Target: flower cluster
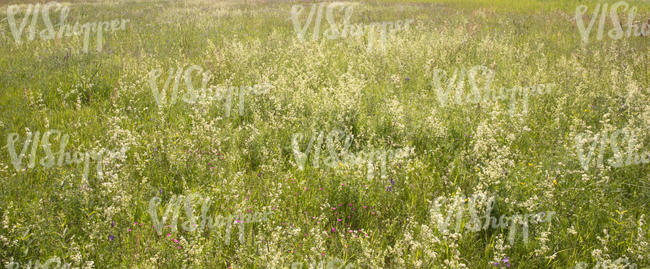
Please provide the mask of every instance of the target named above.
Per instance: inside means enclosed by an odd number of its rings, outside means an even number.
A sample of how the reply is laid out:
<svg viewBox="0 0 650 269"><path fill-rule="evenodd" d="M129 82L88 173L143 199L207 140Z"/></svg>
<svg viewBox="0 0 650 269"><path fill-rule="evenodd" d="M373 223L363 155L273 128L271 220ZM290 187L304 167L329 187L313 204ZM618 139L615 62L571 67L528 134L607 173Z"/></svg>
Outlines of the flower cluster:
<svg viewBox="0 0 650 269"><path fill-rule="evenodd" d="M496 266L505 266L509 268L511 265L509 261L509 259L510 258L506 257L504 258L500 261L499 262L495 262L491 265Z"/></svg>

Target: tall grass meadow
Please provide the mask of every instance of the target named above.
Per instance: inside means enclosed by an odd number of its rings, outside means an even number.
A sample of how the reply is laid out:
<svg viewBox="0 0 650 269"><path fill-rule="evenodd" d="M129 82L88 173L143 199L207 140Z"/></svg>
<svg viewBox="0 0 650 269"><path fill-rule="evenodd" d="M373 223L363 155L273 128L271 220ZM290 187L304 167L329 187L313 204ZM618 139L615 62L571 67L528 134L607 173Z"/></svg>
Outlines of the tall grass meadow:
<svg viewBox="0 0 650 269"><path fill-rule="evenodd" d="M386 0L329 2L261 0L73 0L54 2L39 0L2 0L0 6L0 261L1 267L112 268L646 268L650 267L650 166L647 160L650 149L650 38L643 29L650 25L650 1L532 0Z"/></svg>

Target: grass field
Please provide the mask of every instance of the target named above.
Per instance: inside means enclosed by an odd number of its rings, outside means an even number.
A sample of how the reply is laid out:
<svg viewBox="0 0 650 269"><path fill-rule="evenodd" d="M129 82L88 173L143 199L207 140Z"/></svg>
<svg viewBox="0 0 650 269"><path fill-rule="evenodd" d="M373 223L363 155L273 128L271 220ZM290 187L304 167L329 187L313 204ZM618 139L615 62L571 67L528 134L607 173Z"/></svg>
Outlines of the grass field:
<svg viewBox="0 0 650 269"><path fill-rule="evenodd" d="M314 1L107 1L51 2L50 19L58 32L64 7L68 8L67 25L108 22L101 38L91 28L86 46L83 33L48 36L45 18L29 16L38 1L0 1L0 263L7 268L25 268L54 258L73 268L345 268L417 268L650 268L650 165L643 159L650 156L650 37L630 35L614 38L607 34L615 28L608 10L602 24L604 38L598 40L600 2L569 0L388 0L338 3L328 18L328 1L299 38ZM346 19L344 10L350 10L348 23L372 29L356 36L326 38L330 17L340 24ZM637 9L633 24L641 27L650 17L650 1L626 1ZM407 22L411 25L384 35L368 26L375 22ZM597 15L585 42L574 14L585 4L584 27ZM622 25L627 25L628 11L617 9ZM480 221L510 224L474 226L477 216ZM534 93L534 85L549 85L546 92ZM252 92L252 85L266 85L266 91ZM178 84L177 98L169 93ZM30 39L32 22L37 30Z"/></svg>

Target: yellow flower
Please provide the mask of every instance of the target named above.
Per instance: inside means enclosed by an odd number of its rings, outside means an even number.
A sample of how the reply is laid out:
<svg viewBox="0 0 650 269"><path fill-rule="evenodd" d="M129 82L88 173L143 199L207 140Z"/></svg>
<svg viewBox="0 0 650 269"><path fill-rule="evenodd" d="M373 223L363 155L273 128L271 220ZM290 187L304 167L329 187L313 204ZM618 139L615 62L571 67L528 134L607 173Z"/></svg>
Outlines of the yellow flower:
<svg viewBox="0 0 650 269"><path fill-rule="evenodd" d="M533 164L532 163L528 163L529 166L533 166Z"/></svg>
<svg viewBox="0 0 650 269"><path fill-rule="evenodd" d="M554 179L553 178L553 182L556 186L557 185L557 181Z"/></svg>

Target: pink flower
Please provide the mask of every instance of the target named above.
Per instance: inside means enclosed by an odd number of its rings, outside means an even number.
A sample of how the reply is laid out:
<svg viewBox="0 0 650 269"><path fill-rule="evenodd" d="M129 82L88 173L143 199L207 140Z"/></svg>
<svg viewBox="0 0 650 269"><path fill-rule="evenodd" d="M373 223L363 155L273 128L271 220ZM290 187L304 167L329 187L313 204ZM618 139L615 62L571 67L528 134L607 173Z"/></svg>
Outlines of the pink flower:
<svg viewBox="0 0 650 269"><path fill-rule="evenodd" d="M169 233L168 232L167 237L170 237L171 235L171 233Z"/></svg>
<svg viewBox="0 0 650 269"><path fill-rule="evenodd" d="M339 222L343 220L339 219L338 219Z"/></svg>
<svg viewBox="0 0 650 269"><path fill-rule="evenodd" d="M333 228L331 228L331 232L333 233L337 231L336 230L333 226Z"/></svg>
<svg viewBox="0 0 650 269"><path fill-rule="evenodd" d="M364 209L368 208L366 207L368 206L363 206Z"/></svg>

